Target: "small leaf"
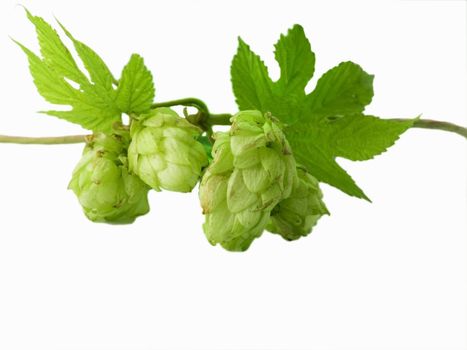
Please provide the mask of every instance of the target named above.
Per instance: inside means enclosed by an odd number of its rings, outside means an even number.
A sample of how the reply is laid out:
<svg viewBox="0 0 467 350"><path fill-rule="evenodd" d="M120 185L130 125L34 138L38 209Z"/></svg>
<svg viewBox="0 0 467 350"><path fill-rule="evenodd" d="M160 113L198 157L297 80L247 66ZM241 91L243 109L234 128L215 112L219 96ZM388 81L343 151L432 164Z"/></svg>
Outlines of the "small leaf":
<svg viewBox="0 0 467 350"><path fill-rule="evenodd" d="M210 161L213 159L212 154L212 144L208 136L204 135L201 135L197 137L197 141L201 143Z"/></svg>
<svg viewBox="0 0 467 350"><path fill-rule="evenodd" d="M151 72L146 68L142 57L136 54L133 54L122 72L117 91L116 103L120 110L126 113L136 113L138 114L146 112L150 109L154 99L155 91Z"/></svg>

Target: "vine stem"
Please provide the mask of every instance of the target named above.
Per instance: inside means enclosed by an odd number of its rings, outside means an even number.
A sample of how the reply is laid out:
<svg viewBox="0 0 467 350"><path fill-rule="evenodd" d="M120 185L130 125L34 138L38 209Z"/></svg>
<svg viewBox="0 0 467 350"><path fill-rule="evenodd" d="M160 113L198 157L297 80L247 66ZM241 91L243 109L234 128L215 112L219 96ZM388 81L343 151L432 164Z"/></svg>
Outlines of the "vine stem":
<svg viewBox="0 0 467 350"><path fill-rule="evenodd" d="M458 134L467 139L467 128L451 123L447 122L428 119L419 119L414 122L412 128L434 129L441 130ZM407 119L391 119L398 121L404 121Z"/></svg>
<svg viewBox="0 0 467 350"><path fill-rule="evenodd" d="M207 105L201 100L197 98L189 97L187 98L186 98L174 100L152 104L152 108L177 106L181 106L193 107L197 108L200 111L204 112L209 115L209 111Z"/></svg>
<svg viewBox="0 0 467 350"><path fill-rule="evenodd" d="M32 137L14 136L0 135L0 143L30 144L44 145L65 144L72 144L83 143L88 135L72 135L68 136L46 137Z"/></svg>
<svg viewBox="0 0 467 350"><path fill-rule="evenodd" d="M212 126L219 125L231 125L230 121L232 114L225 113L219 114L211 114L205 102L197 98L190 97L186 98L152 104L152 108L177 106L194 107L198 109L198 113L197 118L193 118L209 135L212 134ZM43 145L64 144L73 144L85 142L88 135L79 135L48 137L28 137L0 135L0 143L33 144ZM417 119L412 126L414 128L435 129L455 133L467 139L467 128L452 123L428 119ZM409 119L398 118L390 120L399 121L406 121Z"/></svg>

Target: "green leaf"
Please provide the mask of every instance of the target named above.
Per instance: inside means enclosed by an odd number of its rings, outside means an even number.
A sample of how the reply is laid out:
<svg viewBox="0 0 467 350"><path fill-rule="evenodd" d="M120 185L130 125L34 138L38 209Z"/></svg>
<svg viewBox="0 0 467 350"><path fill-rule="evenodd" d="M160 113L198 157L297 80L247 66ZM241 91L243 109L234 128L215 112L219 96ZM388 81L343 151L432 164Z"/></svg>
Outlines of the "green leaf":
<svg viewBox="0 0 467 350"><path fill-rule="evenodd" d="M307 115L313 118L323 117L333 115L344 115L354 113L361 113L364 109L371 101L373 96L373 89L372 85L374 76L368 74L357 64L350 62L343 62L326 72L319 80L316 87L312 93L307 96L306 101L306 111Z"/></svg>
<svg viewBox="0 0 467 350"><path fill-rule="evenodd" d="M238 50L232 61L231 70L231 77L234 93L236 97L236 101L240 110L244 110L255 109L267 112L272 103L272 82L269 76L267 68L261 59L249 47L241 38L239 38Z"/></svg>
<svg viewBox="0 0 467 350"><path fill-rule="evenodd" d="M212 154L212 145L211 141L208 136L204 135L201 135L197 137L197 141L201 143L203 145L204 149L205 150L209 160L210 161L213 159Z"/></svg>
<svg viewBox="0 0 467 350"><path fill-rule="evenodd" d="M401 134L411 127L416 119L404 121L398 121L387 119L382 119L372 116L357 114L334 120L329 122L328 126L325 130L325 133L329 147L333 152L335 156L349 159L355 161L361 161L368 160L384 152L395 143Z"/></svg>
<svg viewBox="0 0 467 350"><path fill-rule="evenodd" d="M149 110L154 94L154 90L151 73L144 66L142 58L134 55L124 70L120 85L117 91L113 87L115 79L107 66L97 53L88 46L75 38L62 24L58 22L68 38L72 41L73 45L87 72L87 75L79 69L72 55L60 38L56 31L43 19L32 14L26 9L28 19L34 24L36 30L42 56L38 56L22 45L16 42L27 55L32 76L39 93L50 103L70 106L71 110L57 110L47 111L43 113L61 118L94 131L112 132L114 123L121 121L121 112L129 112L141 113ZM74 87L70 82L78 83L79 87Z"/></svg>
<svg viewBox="0 0 467 350"><path fill-rule="evenodd" d="M154 99L155 91L151 72L146 68L142 57L136 54L133 54L122 72L121 78L118 85L116 101L117 105L123 112L130 113L142 113L146 112L150 109Z"/></svg>
<svg viewBox="0 0 467 350"><path fill-rule="evenodd" d="M55 71L50 69L44 61L23 45L17 41L13 40L23 51L27 55L30 71L39 93L49 102L56 104L68 104L76 99L77 91L61 76Z"/></svg>
<svg viewBox="0 0 467 350"><path fill-rule="evenodd" d="M60 26L69 39L73 42L75 50L82 61L86 69L89 73L91 80L95 85L97 87L102 87L110 96L114 96L114 90L112 85L115 80L109 68L102 59L95 51L85 44L78 40L74 38L70 32L64 27L64 25L57 20Z"/></svg>
<svg viewBox="0 0 467 350"><path fill-rule="evenodd" d="M94 131L112 132L112 125L122 119L114 101L114 92L110 86L110 90L96 81L93 85L84 73L80 71L72 55L63 43L55 30L45 21L41 18L33 15L26 9L28 19L34 24L37 33L42 59L24 46L15 41L28 57L30 71L39 93L50 103L70 106L71 110L59 111L47 111L42 113L55 116ZM78 84L78 89L71 85L67 79ZM91 77L95 72L91 70Z"/></svg>
<svg viewBox="0 0 467 350"><path fill-rule="evenodd" d="M367 160L383 152L395 142L400 135L412 125L413 121L402 122L379 119L375 117L363 115L364 107L371 102L373 95L373 76L368 74L359 66L351 62L344 62L328 71L320 78L314 91L307 95L304 89L313 75L315 63L315 56L301 26L296 25L281 37L275 46L275 58L280 68L280 78L275 82L269 77L267 67L255 53L241 40L236 54L232 62L231 70L233 91L240 110L253 109L271 113L286 125L286 134L298 161L307 167L316 178L338 188L347 194L361 198L369 199L336 161L336 156L354 160Z"/></svg>
<svg viewBox="0 0 467 350"><path fill-rule="evenodd" d="M293 149L295 158L309 170L316 178L333 186L352 196L369 200L363 191L358 187L350 176L336 163L335 158L340 157L355 161L367 160L386 151L388 147L392 146L402 133L412 126L415 119L406 121L386 120L371 116L358 114L338 118L324 119L320 121L312 120L305 123L298 123L286 131L287 138Z"/></svg>
<svg viewBox="0 0 467 350"><path fill-rule="evenodd" d="M342 167L336 162L334 157L330 155L328 149L322 149L319 144L309 141L316 138L316 134L313 132L302 131L295 133L288 133L288 137L294 152L294 156L299 164L305 166L310 173L320 181L327 183L339 189L349 195L364 199L370 201L364 192L358 187L354 181Z"/></svg>
<svg viewBox="0 0 467 350"><path fill-rule="evenodd" d="M28 18L35 27L40 46L40 50L46 64L61 75L79 84L88 80L86 77L79 69L70 52L63 43L55 30L44 20L40 17L34 16L26 9L25 10Z"/></svg>
<svg viewBox="0 0 467 350"><path fill-rule="evenodd" d="M311 47L309 42L305 35L303 28L299 25L295 25L288 31L287 35L281 35L279 40L275 45L275 58L279 65L280 69L280 77L276 84L280 95L284 96L291 93L294 94L304 95L304 90L309 81L313 76L315 64L315 54L311 51Z"/></svg>
<svg viewBox="0 0 467 350"><path fill-rule="evenodd" d="M275 56L280 68L280 78L275 82L269 77L268 70L263 61L250 48L243 40L239 38L239 44L237 52L233 59L231 67L231 77L234 94L240 110L256 109L265 113L270 112L284 123L293 123L301 116L301 109L304 105L305 94L304 89L309 80L313 76L315 58L308 41L301 26L295 25L286 35L282 35L275 47Z"/></svg>
<svg viewBox="0 0 467 350"><path fill-rule="evenodd" d="M55 116L80 125L87 129L96 131L111 132L112 124L120 119L120 115L119 111L115 109L115 106L109 105L95 94L91 86L87 86L84 90L79 90L74 88L57 72L51 69L47 64L31 51L19 43L16 42L26 54L28 58L31 74L38 91L47 101L55 104L72 106L72 110L68 111L48 111L42 113Z"/></svg>

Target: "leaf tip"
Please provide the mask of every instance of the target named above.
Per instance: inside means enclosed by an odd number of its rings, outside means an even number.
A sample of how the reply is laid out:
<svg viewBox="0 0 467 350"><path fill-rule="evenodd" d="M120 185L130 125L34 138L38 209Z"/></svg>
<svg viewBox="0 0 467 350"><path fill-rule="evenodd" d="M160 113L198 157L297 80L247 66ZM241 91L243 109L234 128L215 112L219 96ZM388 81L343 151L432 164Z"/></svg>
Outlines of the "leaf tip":
<svg viewBox="0 0 467 350"><path fill-rule="evenodd" d="M73 41L74 41L74 37L71 34L66 28L55 15L53 16L55 20L67 37Z"/></svg>
<svg viewBox="0 0 467 350"><path fill-rule="evenodd" d="M296 24L293 25L289 30L289 32L295 32L295 31L300 33L304 33L304 29L301 25L296 23Z"/></svg>
<svg viewBox="0 0 467 350"><path fill-rule="evenodd" d="M11 40L23 50L23 52L27 53L31 52L28 48L21 43L15 39L13 37L9 36L10 40Z"/></svg>
<svg viewBox="0 0 467 350"><path fill-rule="evenodd" d="M26 6L20 3L19 3L16 5L20 7L26 12L27 16L32 16L31 12L30 12Z"/></svg>
<svg viewBox="0 0 467 350"><path fill-rule="evenodd" d="M237 38L238 43L238 47L239 49L243 47L248 47L248 43L247 45L246 43L239 35Z"/></svg>

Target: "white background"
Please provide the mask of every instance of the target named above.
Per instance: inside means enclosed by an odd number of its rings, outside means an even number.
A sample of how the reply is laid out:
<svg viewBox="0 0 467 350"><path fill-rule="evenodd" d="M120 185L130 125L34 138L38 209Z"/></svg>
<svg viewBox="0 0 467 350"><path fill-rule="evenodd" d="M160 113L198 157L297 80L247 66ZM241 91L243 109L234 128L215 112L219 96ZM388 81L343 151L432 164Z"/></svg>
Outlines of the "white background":
<svg viewBox="0 0 467 350"><path fill-rule="evenodd" d="M202 219L196 194L150 193L152 212L130 226L111 226L87 222L72 192L66 190L72 169L80 156L82 145L49 146L0 145L0 349L441 349L467 349L467 326L466 141L459 136L437 131L409 130L391 150L372 161L356 163L340 161L373 200L372 204L350 197L324 184L323 189L331 216L323 218L311 236L289 244L278 236L265 233L245 254L234 254L208 244L201 230ZM214 112L235 112L228 67L237 45L236 36L241 35L265 60L275 78L278 74L271 46L294 23L302 23L317 56L316 77L343 60L353 60L375 76L375 97L367 112L386 117L413 117L419 115L466 125L466 2L458 1L324 2L296 1L53 1L22 1L31 11L52 21L55 14L76 36L98 51L117 76L132 52L142 53L155 78L157 101L196 95L206 101ZM34 112L49 108L35 90L28 72L26 58L10 40L9 35L37 50L34 33L17 1L0 1L0 134L58 135L84 132L78 127Z"/></svg>

